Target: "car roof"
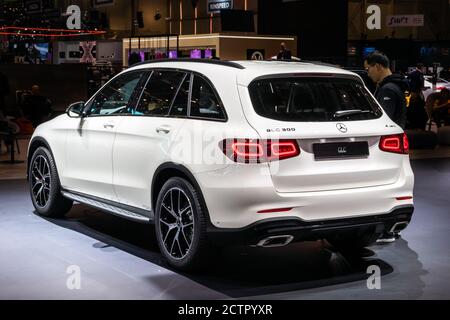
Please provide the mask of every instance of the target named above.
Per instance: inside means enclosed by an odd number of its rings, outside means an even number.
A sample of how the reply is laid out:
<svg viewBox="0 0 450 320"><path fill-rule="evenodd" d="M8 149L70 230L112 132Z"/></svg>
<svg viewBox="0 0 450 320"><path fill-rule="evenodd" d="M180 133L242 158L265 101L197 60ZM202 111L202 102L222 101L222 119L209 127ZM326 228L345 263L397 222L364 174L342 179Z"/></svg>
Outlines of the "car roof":
<svg viewBox="0 0 450 320"><path fill-rule="evenodd" d="M169 68L189 70L194 71L210 76L220 76L224 73L232 73L236 75L237 83L246 87L256 78L274 75L278 75L325 74L329 74L352 77L357 79L362 82L362 80L360 76L352 72L333 65L327 64L321 62L303 61L281 61L277 60L263 61L252 60L232 61L228 61L205 59L162 59L143 62L132 66L127 70L134 70L148 68Z"/></svg>

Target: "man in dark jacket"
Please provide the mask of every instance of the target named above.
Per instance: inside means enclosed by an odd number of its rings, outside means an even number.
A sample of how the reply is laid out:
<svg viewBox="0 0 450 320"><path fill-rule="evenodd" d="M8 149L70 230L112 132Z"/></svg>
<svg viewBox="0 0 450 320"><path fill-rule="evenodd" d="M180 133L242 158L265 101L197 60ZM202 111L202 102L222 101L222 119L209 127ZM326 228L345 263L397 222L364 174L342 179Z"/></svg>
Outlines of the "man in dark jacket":
<svg viewBox="0 0 450 320"><path fill-rule="evenodd" d="M389 67L389 58L381 52L375 51L365 58L364 64L370 78L377 84L377 88L375 92L375 97L378 101L388 116L403 129L405 128L407 115L405 92L408 88L407 81L400 75L392 73Z"/></svg>
<svg viewBox="0 0 450 320"><path fill-rule="evenodd" d="M387 56L380 52L376 51L366 57L364 64L369 76L377 85L375 93L375 97L389 117L404 130L406 124L407 114L405 92L408 88L407 81L401 75L393 74L392 73L389 67L389 60ZM382 236L376 242L391 242L395 241L395 234L389 232L385 230Z"/></svg>

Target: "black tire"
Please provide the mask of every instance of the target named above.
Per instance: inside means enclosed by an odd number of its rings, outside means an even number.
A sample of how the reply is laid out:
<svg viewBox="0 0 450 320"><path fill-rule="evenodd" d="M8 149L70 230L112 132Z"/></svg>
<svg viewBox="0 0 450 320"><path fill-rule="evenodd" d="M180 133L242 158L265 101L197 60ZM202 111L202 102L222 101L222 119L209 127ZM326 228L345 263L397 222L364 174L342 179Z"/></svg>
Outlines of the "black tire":
<svg viewBox="0 0 450 320"><path fill-rule="evenodd" d="M327 241L334 247L339 250L344 252L349 251L355 251L360 250L372 244L379 238L381 234L372 230L368 230L365 232L360 232L349 234L340 234L327 238Z"/></svg>
<svg viewBox="0 0 450 320"><path fill-rule="evenodd" d="M40 147L33 152L29 167L29 183L31 199L37 213L40 215L48 217L62 217L70 210L74 201L64 198L61 192L61 188L59 178L54 159L50 151L44 147ZM40 189L42 193L38 193Z"/></svg>
<svg viewBox="0 0 450 320"><path fill-rule="evenodd" d="M201 199L198 192L191 183L184 179L179 177L173 177L166 182L161 189L158 195L155 210L155 228L158 245L162 254L170 265L180 270L187 271L199 270L205 267L211 252L206 230L207 220L206 208ZM191 205L191 215L189 208L186 212L187 205ZM194 222L190 230L190 221ZM177 211L182 213L177 215ZM178 236L178 241L174 239ZM184 197L188 198L187 202Z"/></svg>

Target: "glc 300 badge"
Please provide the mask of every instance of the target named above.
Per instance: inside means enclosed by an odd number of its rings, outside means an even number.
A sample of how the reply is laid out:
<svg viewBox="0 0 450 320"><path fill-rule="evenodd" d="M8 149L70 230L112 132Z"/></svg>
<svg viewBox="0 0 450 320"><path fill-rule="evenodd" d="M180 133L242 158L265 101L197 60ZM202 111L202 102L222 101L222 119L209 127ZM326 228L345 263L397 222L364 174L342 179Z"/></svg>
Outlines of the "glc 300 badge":
<svg viewBox="0 0 450 320"><path fill-rule="evenodd" d="M270 133L271 132L291 132L295 131L295 128L275 128L271 129L266 129L266 131Z"/></svg>

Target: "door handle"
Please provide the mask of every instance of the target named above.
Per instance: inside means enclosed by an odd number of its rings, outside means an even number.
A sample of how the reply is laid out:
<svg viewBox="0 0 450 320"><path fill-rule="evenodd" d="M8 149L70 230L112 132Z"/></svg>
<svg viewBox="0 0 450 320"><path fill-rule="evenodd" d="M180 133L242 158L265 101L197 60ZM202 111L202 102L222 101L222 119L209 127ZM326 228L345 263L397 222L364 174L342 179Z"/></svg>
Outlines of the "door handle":
<svg viewBox="0 0 450 320"><path fill-rule="evenodd" d="M107 128L114 128L115 125L111 123L106 123L102 125L104 126L102 127Z"/></svg>
<svg viewBox="0 0 450 320"><path fill-rule="evenodd" d="M157 133L161 133L168 134L170 132L170 128L166 127L157 127L156 130Z"/></svg>

